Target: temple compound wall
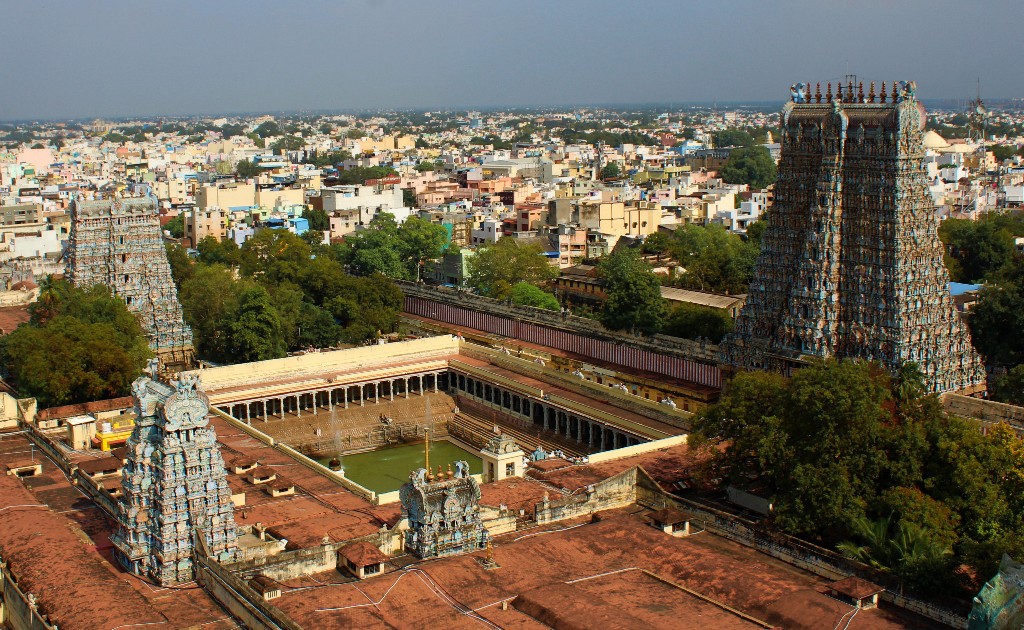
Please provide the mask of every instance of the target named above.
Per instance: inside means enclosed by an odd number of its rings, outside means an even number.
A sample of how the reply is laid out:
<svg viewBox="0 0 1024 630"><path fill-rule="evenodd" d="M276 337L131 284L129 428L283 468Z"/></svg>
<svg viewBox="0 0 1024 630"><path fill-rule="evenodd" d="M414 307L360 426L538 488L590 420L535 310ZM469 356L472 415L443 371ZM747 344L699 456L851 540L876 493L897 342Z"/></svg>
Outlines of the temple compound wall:
<svg viewBox="0 0 1024 630"><path fill-rule="evenodd" d="M119 562L131 572L165 586L191 581L194 577L194 537L202 538L205 552L220 562L230 562L235 557L237 534L225 466L217 444L214 429L208 425L209 403L195 376L187 373L171 385L155 379L155 360L149 377L142 376L132 384L137 423L126 444L127 454L122 480L123 494L118 505L118 529L111 538Z"/></svg>
<svg viewBox="0 0 1024 630"><path fill-rule="evenodd" d="M190 368L194 361L192 332L185 322L164 247L155 197L125 197L110 199L88 200L79 198L72 201L67 270L67 277L75 286L84 287L102 283L123 300L138 319L151 348L169 369L178 370Z"/></svg>
<svg viewBox="0 0 1024 630"><path fill-rule="evenodd" d="M782 149L774 202L746 302L737 319L734 331L721 345L723 364L746 369L771 369L786 372L813 357L847 357L879 361L894 372L907 363L917 363L931 392L976 391L984 387L986 373L951 300L934 204L924 174L922 135L926 120L923 107L915 98L913 84L900 83L889 97L884 87L880 96L850 86L812 95L806 85L794 86L792 102L783 107L780 130Z"/></svg>

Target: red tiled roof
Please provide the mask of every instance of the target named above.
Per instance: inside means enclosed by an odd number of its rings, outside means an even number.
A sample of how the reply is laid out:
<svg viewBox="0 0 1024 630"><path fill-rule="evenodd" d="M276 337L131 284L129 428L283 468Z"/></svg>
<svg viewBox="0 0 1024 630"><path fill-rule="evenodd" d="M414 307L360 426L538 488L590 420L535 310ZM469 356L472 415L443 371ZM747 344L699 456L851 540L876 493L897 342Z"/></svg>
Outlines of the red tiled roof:
<svg viewBox="0 0 1024 630"><path fill-rule="evenodd" d="M689 519L685 514L678 510L671 508L665 508L654 512L649 515L652 521L663 524L674 525L685 522Z"/></svg>
<svg viewBox="0 0 1024 630"><path fill-rule="evenodd" d="M122 469L123 464L121 459L114 457L99 458L84 460L77 464L80 470L88 474L92 474Z"/></svg>
<svg viewBox="0 0 1024 630"><path fill-rule="evenodd" d="M362 541L342 547L339 551L340 555L356 566L360 567L387 562L388 557L381 552L377 547L366 541Z"/></svg>
<svg viewBox="0 0 1024 630"><path fill-rule="evenodd" d="M12 574L16 576L23 591L33 593L38 598L40 611L48 615L51 621L66 630L91 630L143 623L166 623L166 618L137 592L124 586L125 582L103 565L101 557L88 551L81 538L73 532L70 520L44 507L13 508L0 512L0 554L8 563ZM34 505L39 503L15 476L0 475L0 507ZM116 605L111 604L111 595L116 595Z"/></svg>
<svg viewBox="0 0 1024 630"><path fill-rule="evenodd" d="M86 403L81 403L43 409L37 413L37 420L46 420L58 418L64 418L91 413L97 413L121 409L126 409L133 406L133 398L131 396L104 400Z"/></svg>
<svg viewBox="0 0 1024 630"><path fill-rule="evenodd" d="M884 588L868 581L854 576L851 576L835 582L829 585L829 588L840 594L851 598L857 600L865 599L885 590Z"/></svg>
<svg viewBox="0 0 1024 630"><path fill-rule="evenodd" d="M21 324L28 322L30 317L28 306L23 305L13 306L0 308L0 334L7 334L11 332Z"/></svg>

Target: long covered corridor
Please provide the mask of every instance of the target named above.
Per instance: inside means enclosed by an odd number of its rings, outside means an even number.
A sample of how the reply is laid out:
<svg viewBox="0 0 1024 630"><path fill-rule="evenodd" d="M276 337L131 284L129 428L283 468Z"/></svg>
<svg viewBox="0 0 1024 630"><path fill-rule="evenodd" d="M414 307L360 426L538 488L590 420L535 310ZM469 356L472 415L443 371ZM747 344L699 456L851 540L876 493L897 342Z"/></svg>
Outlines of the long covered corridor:
<svg viewBox="0 0 1024 630"><path fill-rule="evenodd" d="M275 417L283 420L286 413L300 417L305 413L316 416L320 411L332 412L335 408L347 409L351 406L362 406L384 402L394 401L396 397L401 398L447 390L449 385L449 375L447 371L440 370L429 372L360 382L325 386L315 389L218 404L217 408L233 417L251 424L254 419L266 422Z"/></svg>
<svg viewBox="0 0 1024 630"><path fill-rule="evenodd" d="M611 450L650 441L646 437L633 434L613 424L584 414L577 410L567 408L540 397L531 396L453 369L450 375L451 394L464 396L515 417L529 421L536 427L549 430L555 434L581 445L591 452Z"/></svg>

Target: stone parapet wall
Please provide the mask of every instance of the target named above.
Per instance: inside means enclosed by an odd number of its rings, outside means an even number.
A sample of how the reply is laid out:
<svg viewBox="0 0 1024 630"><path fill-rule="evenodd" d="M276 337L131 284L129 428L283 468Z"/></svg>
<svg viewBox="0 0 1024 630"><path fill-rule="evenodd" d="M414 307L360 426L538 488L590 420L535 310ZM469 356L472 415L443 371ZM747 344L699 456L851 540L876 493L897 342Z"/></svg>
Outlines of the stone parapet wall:
<svg viewBox="0 0 1024 630"><path fill-rule="evenodd" d="M571 353L599 363L613 364L718 389L723 385L717 359L717 346L661 335L646 337L607 330L596 321L529 307L518 306L499 301L463 293L399 282L406 295L404 310L410 314L458 326L462 326Z"/></svg>
<svg viewBox="0 0 1024 630"><path fill-rule="evenodd" d="M984 425L1005 422L1020 433L1024 428L1024 407L971 397L953 393L946 393L941 398L944 410L948 414L978 420Z"/></svg>

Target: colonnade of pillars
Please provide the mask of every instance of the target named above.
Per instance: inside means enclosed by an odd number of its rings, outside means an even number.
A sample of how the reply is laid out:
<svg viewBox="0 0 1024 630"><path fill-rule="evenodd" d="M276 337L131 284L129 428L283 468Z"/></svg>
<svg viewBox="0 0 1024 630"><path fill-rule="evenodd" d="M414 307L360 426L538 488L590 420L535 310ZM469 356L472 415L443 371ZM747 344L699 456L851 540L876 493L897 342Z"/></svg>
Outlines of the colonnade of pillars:
<svg viewBox="0 0 1024 630"><path fill-rule="evenodd" d="M529 420L538 428L545 428L580 444L587 445L592 452L603 451L639 444L642 440L596 420L580 416L540 400L533 399L481 380L456 372L450 374L451 391L498 407L513 416L518 416Z"/></svg>
<svg viewBox="0 0 1024 630"><path fill-rule="evenodd" d="M321 410L333 411L335 407L346 409L350 406L364 406L368 403L378 403L382 401L393 401L396 396L406 398L414 394L422 395L428 391L437 392L448 388L449 376L447 372L442 371L352 384L333 386L329 385L320 389L244 401L218 406L220 410L238 419L251 423L252 419L261 419L266 422L272 417L284 418L286 413L293 413L300 418L303 412L315 415Z"/></svg>

